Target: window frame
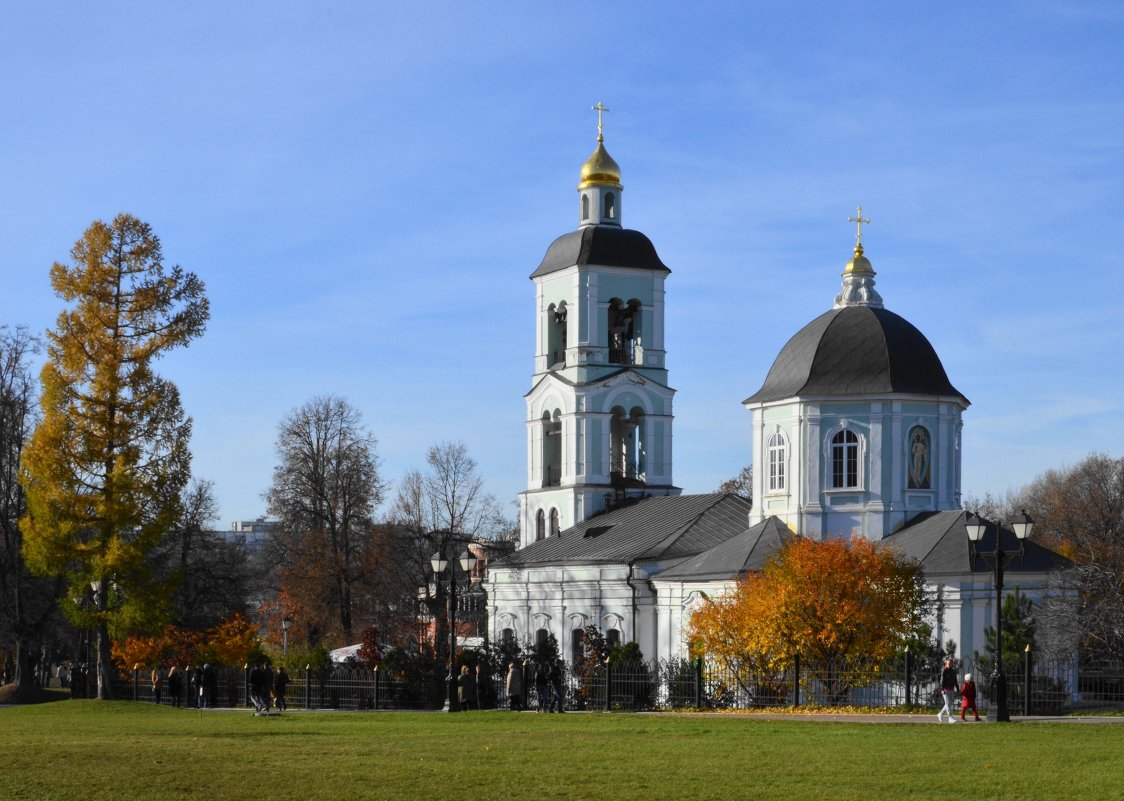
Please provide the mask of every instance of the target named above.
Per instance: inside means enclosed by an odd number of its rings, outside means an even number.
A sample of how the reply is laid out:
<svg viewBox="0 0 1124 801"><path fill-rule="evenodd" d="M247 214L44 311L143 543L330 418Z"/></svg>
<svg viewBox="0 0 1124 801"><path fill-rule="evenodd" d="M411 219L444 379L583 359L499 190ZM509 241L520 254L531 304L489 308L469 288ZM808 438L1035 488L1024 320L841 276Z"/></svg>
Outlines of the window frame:
<svg viewBox="0 0 1124 801"><path fill-rule="evenodd" d="M781 429L777 429L770 436L766 445L766 462L767 466L766 493L783 493L787 491L787 470L788 448L787 438Z"/></svg>

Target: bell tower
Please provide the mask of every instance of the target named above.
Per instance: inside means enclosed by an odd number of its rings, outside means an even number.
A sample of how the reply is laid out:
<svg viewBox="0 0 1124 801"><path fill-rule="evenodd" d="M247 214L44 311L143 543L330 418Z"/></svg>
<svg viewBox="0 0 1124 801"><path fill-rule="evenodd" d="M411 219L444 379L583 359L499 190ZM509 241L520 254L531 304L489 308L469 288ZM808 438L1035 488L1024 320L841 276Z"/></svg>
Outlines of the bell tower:
<svg viewBox="0 0 1124 801"><path fill-rule="evenodd" d="M664 280L670 272L645 234L622 227L620 168L604 147L603 113L609 110L598 102L598 145L579 172L579 228L556 239L531 277L535 285L536 346L531 390L527 394L527 489L520 494L522 547L550 536L610 507L644 495L677 495L681 490L672 484L672 390L668 385L664 336Z"/></svg>

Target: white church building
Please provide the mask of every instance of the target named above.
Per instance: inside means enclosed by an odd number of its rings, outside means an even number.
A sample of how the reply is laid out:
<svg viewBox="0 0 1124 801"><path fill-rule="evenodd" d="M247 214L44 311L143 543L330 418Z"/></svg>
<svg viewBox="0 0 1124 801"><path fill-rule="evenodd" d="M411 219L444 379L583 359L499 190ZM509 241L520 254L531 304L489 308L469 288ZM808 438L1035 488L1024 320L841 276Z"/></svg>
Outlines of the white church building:
<svg viewBox="0 0 1124 801"><path fill-rule="evenodd" d="M536 316L534 373L527 396L527 489L520 494L521 548L490 568L488 613L491 636L540 641L553 633L568 660L582 647L582 628L593 623L612 641L635 641L647 659L686 656L685 626L696 605L729 590L736 579L758 569L787 537L867 538L918 560L943 609L936 637L957 642L960 655L984 648L983 628L995 620L992 570L982 558L972 558L961 509L961 428L969 400L952 385L934 348L916 326L884 307L861 242L864 219L859 209L857 240L831 307L797 332L781 350L760 389L744 401L752 428L753 502L732 494L683 495L672 479L673 413L664 336L665 282L671 273L646 235L623 227L621 170L605 149L600 123L597 148L580 170L578 229L556 239L533 274ZM1006 586L1034 596L1045 591L1047 576L1065 560L1030 542L1025 557L1007 568Z"/></svg>

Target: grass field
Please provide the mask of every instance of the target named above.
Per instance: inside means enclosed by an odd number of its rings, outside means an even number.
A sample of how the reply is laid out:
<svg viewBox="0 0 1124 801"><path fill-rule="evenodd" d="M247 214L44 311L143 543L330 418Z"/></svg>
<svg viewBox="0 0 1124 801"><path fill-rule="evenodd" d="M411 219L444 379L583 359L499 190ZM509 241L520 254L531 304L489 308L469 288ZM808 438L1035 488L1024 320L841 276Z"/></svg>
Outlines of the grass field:
<svg viewBox="0 0 1124 801"><path fill-rule="evenodd" d="M698 717L674 715L411 714L293 713L273 718L256 718L247 712L201 712L121 702L77 701L0 709L0 799L159 801L166 799L244 799L258 801L326 799L693 799L815 799L881 801L896 799L1124 799L1124 726L1048 723L933 725L762 720L753 716Z"/></svg>

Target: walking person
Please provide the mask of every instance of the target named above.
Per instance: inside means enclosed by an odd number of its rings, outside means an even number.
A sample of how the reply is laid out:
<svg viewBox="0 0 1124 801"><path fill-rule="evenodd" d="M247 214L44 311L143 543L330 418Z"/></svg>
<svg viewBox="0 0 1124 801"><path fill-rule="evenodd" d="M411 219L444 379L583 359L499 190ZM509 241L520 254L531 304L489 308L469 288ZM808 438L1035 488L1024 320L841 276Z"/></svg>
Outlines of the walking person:
<svg viewBox="0 0 1124 801"><path fill-rule="evenodd" d="M174 664L168 674L168 692L171 697L172 707L177 708L182 706L183 675Z"/></svg>
<svg viewBox="0 0 1124 801"><path fill-rule="evenodd" d="M961 711L960 720L965 722L965 715L969 708L971 709L977 722L981 720L976 705L977 689L970 673L965 675L963 684L960 691L961 697Z"/></svg>
<svg viewBox="0 0 1124 801"><path fill-rule="evenodd" d="M285 699L285 694L290 681L284 666L278 668L273 680L274 699L276 707L279 711L287 710L287 703Z"/></svg>
<svg viewBox="0 0 1124 801"><path fill-rule="evenodd" d="M522 666L515 661L509 664L506 680L505 689L511 712L515 712L523 710L523 673Z"/></svg>
<svg viewBox="0 0 1124 801"><path fill-rule="evenodd" d="M943 701L942 709L937 714L937 718L940 723L945 719L950 723L955 723L953 712L958 686L958 675L951 658L946 658L941 675L941 689Z"/></svg>
<svg viewBox="0 0 1124 801"><path fill-rule="evenodd" d="M541 663L536 666L535 675L535 686L538 704L537 712L543 713L547 712L547 708L549 701L549 685L548 672L545 666Z"/></svg>
<svg viewBox="0 0 1124 801"><path fill-rule="evenodd" d="M196 665L192 674L190 682L192 690L192 695L194 699L194 706L201 709L207 706L205 702L206 698L204 684L204 675L202 666Z"/></svg>
<svg viewBox="0 0 1124 801"><path fill-rule="evenodd" d="M164 671L162 666L157 664L153 669L150 676L154 703L158 705L161 703L161 698L165 677Z"/></svg>
<svg viewBox="0 0 1124 801"><path fill-rule="evenodd" d="M564 712L563 701L563 663L561 659L557 659L549 671L550 697L548 712Z"/></svg>
<svg viewBox="0 0 1124 801"><path fill-rule="evenodd" d="M462 665L459 681L458 694L462 711L466 711L478 709L478 697L476 681L476 677L474 673L470 672L469 665Z"/></svg>

